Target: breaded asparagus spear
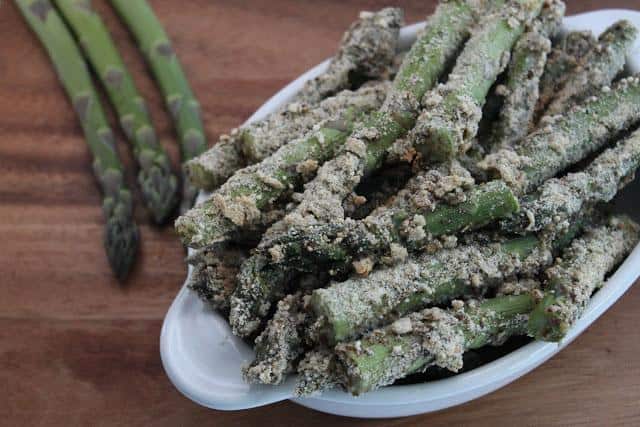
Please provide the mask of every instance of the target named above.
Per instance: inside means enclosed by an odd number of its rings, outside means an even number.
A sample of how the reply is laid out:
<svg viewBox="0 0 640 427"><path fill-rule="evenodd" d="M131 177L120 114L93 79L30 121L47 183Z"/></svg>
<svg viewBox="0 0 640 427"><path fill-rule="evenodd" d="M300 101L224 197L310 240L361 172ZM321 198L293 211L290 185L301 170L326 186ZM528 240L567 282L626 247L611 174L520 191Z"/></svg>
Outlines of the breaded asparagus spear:
<svg viewBox="0 0 640 427"><path fill-rule="evenodd" d="M520 238L472 241L452 249L446 249L433 254L426 253L410 258L404 263L385 269L376 270L366 277L352 278L343 282L335 283L327 288L315 290L312 294L311 305L317 318L325 322L321 335L324 341L333 344L355 337L364 331L426 306L445 303L455 298L470 295L480 295L514 275L533 275L553 261L553 252L569 238L578 232L579 226L574 226L554 239L550 239L529 235Z"/></svg>
<svg viewBox="0 0 640 427"><path fill-rule="evenodd" d="M545 112L546 115L560 114L568 108L597 93L601 88L610 84L614 78L623 68L626 60L626 56L637 36L637 30L629 21L621 20L609 27L598 39L598 44L584 59L582 67L568 77L560 91L556 94Z"/></svg>
<svg viewBox="0 0 640 427"><path fill-rule="evenodd" d="M93 157L93 169L103 192L103 213L106 221L104 237L104 243L111 268L119 279L124 279L134 262L138 246L138 229L133 219L132 196L125 183L123 166L118 157L114 144L114 136L109 126L81 53L66 25L48 0L17 0L16 2L25 19L45 48L70 99L81 123L85 138Z"/></svg>
<svg viewBox="0 0 640 427"><path fill-rule="evenodd" d="M231 319L242 317L244 321L236 324L248 324L249 319L257 320L268 314L270 305L282 296L291 277L300 272L316 274L327 270L331 276L341 276L353 269L360 274L367 275L378 262L394 263L405 259L408 251L422 249L426 246L441 244L433 237L452 234L464 228L477 228L518 210L518 201L509 188L501 181L483 184L466 192L460 192L461 188L473 184L473 180L467 175L460 174L460 166L450 168L446 167L423 174L411 180L405 189L401 191L390 208L381 208L362 221L347 220L333 224L317 224L302 228L295 228L276 238L269 245L265 245L244 264L239 275L239 286L234 294ZM238 326L232 321L236 333L245 334L252 328ZM456 205L438 203L438 197L451 200L459 199Z"/></svg>
<svg viewBox="0 0 640 427"><path fill-rule="evenodd" d="M536 118L535 123L541 117L548 105L567 79L572 75L588 54L597 45L597 41L591 31L575 31L571 32L561 39L557 46L554 47L549 55L546 63L544 72L540 79L539 92L539 97L536 108Z"/></svg>
<svg viewBox="0 0 640 427"><path fill-rule="evenodd" d="M640 120L640 78L630 77L619 81L612 89L605 88L600 94L573 108L562 115L547 117L540 128L526 137L522 142L512 149L502 149L485 157L478 165L488 171L495 177L500 177L518 194L525 194L534 190L545 181L599 149L618 134Z"/></svg>
<svg viewBox="0 0 640 427"><path fill-rule="evenodd" d="M380 167L385 156L387 148L398 138L405 134L414 125L419 109L419 102L424 94L446 70L448 64L455 56L467 37L476 17L489 7L483 1L454 0L440 3L432 16L428 18L424 33L412 46L395 78L384 104L378 112L372 114L359 125L347 140L341 153L320 168L315 179L306 185L298 207L286 219L286 223L330 222L344 217L342 206L344 199L348 197L363 177Z"/></svg>
<svg viewBox="0 0 640 427"><path fill-rule="evenodd" d="M499 11L486 17L466 44L445 84L440 85L425 96L422 102L425 107L410 134L416 149L429 159L442 160L454 157L468 149L472 140L476 136L486 96L498 76L508 64L510 51L527 26L540 12L544 0L509 0Z"/></svg>
<svg viewBox="0 0 640 427"><path fill-rule="evenodd" d="M251 228L263 221L262 214L270 209L277 200L313 177L318 165L333 157L360 117L367 112L377 109L382 103L389 84L382 83L359 89L358 101L347 108L336 110L334 116L319 123L315 129L283 146L271 156L261 162L238 171L226 182L212 194L210 199L193 208L176 221L176 229L186 246L199 247L210 245L218 241L224 241L240 230Z"/></svg>
<svg viewBox="0 0 640 427"><path fill-rule="evenodd" d="M552 178L545 182L536 193L523 198L520 211L500 223L501 228L508 232L523 233L542 230L556 223L564 221L578 213L586 206L609 201L615 196L617 192L629 182L640 165L640 130L636 130L631 135L605 151L593 160L584 171L572 173L560 178Z"/></svg>
<svg viewBox="0 0 640 427"><path fill-rule="evenodd" d="M249 249L227 245L222 245L218 247L202 249L189 257L186 262L193 265L193 270L189 278L188 287L197 293L199 297L213 308L223 312L229 312L229 299L236 286L236 277L243 261L247 258L249 253Z"/></svg>
<svg viewBox="0 0 640 427"><path fill-rule="evenodd" d="M491 144L492 149L511 145L526 136L532 123L536 104L538 100L540 78L544 71L547 56L551 48L551 40L564 17L565 3L559 0L547 0L544 4L539 18L535 20L530 28L523 34L515 45L507 71L506 82L496 90L504 97L503 104L494 127Z"/></svg>
<svg viewBox="0 0 640 427"><path fill-rule="evenodd" d="M190 160L206 150L206 138L200 114L200 105L193 94L181 65L161 24L146 0L111 0L111 3L135 38L150 67L153 74L162 92L169 110L174 120L180 141L180 145L183 163ZM182 213L192 206L195 200L197 189L190 184L183 170L183 189L180 209Z"/></svg>
<svg viewBox="0 0 640 427"><path fill-rule="evenodd" d="M260 335L256 338L254 350L256 355L255 359L250 365L243 369L243 377L248 383L280 384L285 380L287 374L293 372L295 364L304 352L304 327L310 323L310 314L305 308L305 296L299 292L287 296L279 302L276 312Z"/></svg>
<svg viewBox="0 0 640 427"><path fill-rule="evenodd" d="M334 114L337 108L344 108L349 96L349 91L340 96L340 91L357 88L364 79L378 80L387 78L391 68L395 66L395 52L400 28L404 23L401 9L387 8L375 13L365 12L359 20L353 23L343 37L337 52L327 71L318 77L307 82L295 100L269 116L265 119L231 131L229 135L223 135L212 148L186 164L188 175L193 184L206 190L212 190L223 184L236 170L263 160L285 144L306 131L310 130L312 126ZM336 94L336 99L323 101L323 98Z"/></svg>
<svg viewBox="0 0 640 427"><path fill-rule="evenodd" d="M404 22L403 9L388 7L374 13L365 11L361 12L358 20L353 23L342 38L337 54L331 61L327 70L319 76L307 82L300 92L296 95L295 100L309 103L316 103L345 89L355 89L364 81L382 78L390 73L394 58L396 53L399 31Z"/></svg>
<svg viewBox="0 0 640 427"><path fill-rule="evenodd" d="M584 236L574 241L564 252L561 258L546 273L545 296L537 305L531 314L529 321L529 333L536 338L548 341L560 341L582 313L594 291L603 286L605 275L624 259L638 242L640 227L628 217L613 217L607 224L589 228Z"/></svg>
<svg viewBox="0 0 640 427"><path fill-rule="evenodd" d="M298 384L295 394L305 396L320 391L319 387L338 383L355 396L392 383L397 380L413 373L422 372L431 366L438 366L456 372L462 368L463 363L462 356L465 351L488 345L500 345L510 337L526 333L527 316L533 307L536 300L529 294L514 296L503 296L481 301L454 301L452 309L429 308L399 319L386 328L374 330L361 339L353 342L339 344L335 349L336 358L317 358L324 369L326 379L320 380L323 376L314 371L312 362L306 360L300 364L301 378L312 378L316 381L303 381Z"/></svg>
<svg viewBox="0 0 640 427"><path fill-rule="evenodd" d="M85 54L102 83L111 102L117 111L121 125L132 146L134 154L139 165L138 180L144 199L156 223L163 223L171 213L176 203L177 179L171 170L170 161L166 152L158 141L143 98L139 94L131 76L123 62L103 21L91 6L90 0L55 0L55 3L75 34Z"/></svg>

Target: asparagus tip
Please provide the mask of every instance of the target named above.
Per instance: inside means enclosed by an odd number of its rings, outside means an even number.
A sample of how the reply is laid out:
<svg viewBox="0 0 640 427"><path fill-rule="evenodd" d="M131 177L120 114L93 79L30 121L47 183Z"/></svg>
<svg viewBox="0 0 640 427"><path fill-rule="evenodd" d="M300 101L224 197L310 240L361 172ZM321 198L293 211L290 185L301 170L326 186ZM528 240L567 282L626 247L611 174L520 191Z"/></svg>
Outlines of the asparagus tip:
<svg viewBox="0 0 640 427"><path fill-rule="evenodd" d="M150 209L153 219L157 225L164 223L172 212L176 202L177 188L177 181L171 172L161 167L155 166L147 170L141 169L138 176L138 181L145 199Z"/></svg>
<svg viewBox="0 0 640 427"><path fill-rule="evenodd" d="M129 272L135 259L138 246L139 238L138 228L128 215L112 215L107 221L105 231L105 246L110 266L120 281L124 280Z"/></svg>

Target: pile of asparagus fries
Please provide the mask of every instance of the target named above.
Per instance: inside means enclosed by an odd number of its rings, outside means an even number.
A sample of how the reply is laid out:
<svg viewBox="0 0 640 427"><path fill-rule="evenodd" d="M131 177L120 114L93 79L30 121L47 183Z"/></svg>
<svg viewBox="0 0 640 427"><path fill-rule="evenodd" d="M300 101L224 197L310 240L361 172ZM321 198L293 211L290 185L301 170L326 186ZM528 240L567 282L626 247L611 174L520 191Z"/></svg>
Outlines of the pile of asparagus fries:
<svg viewBox="0 0 640 427"><path fill-rule="evenodd" d="M306 84L294 100L265 119L232 131L207 152L187 163L187 171L193 184L212 193L175 222L184 244L195 250L188 260L194 267L189 286L213 307L228 316L234 334L255 342L256 359L244 368L244 378L251 383L280 384L289 374L298 373L297 393L304 396L337 386L358 395L435 366L456 372L462 368L464 352L489 345L500 345L514 335L528 335L539 340L560 341L606 278L639 241L639 227L627 217L608 214L607 204L634 175L640 161L640 78L622 75L626 57L638 30L625 20L615 23L597 38L588 32L559 33L565 7L560 0L442 0L408 52L397 52L398 32L403 23L402 11L392 8L363 13L348 30L326 72Z"/></svg>

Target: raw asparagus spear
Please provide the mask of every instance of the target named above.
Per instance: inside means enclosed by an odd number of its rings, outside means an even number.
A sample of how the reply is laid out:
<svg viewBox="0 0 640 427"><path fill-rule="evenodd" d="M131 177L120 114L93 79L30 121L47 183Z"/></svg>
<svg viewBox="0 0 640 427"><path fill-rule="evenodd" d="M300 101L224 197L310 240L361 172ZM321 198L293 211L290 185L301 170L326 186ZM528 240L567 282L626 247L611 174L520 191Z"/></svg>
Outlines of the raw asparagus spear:
<svg viewBox="0 0 640 427"><path fill-rule="evenodd" d="M230 245L222 245L218 247L202 249L189 257L186 261L194 267L190 275L188 285L199 297L213 308L223 312L229 312L229 299L236 285L236 277L242 263L248 256L249 250L245 248L237 247Z"/></svg>
<svg viewBox="0 0 640 427"><path fill-rule="evenodd" d="M264 330L255 341L255 359L250 365L243 369L243 375L246 382L253 383L271 384L275 385L280 384L286 379L286 375L294 370L295 364L304 351L304 344L303 340L304 326L309 323L310 315L305 309L305 296L299 292L282 299L278 304L278 308Z"/></svg>
<svg viewBox="0 0 640 427"><path fill-rule="evenodd" d="M94 172L103 191L103 212L106 221L104 239L104 243L110 265L118 279L124 279L132 266L138 247L138 229L133 220L132 196L124 181L124 169L115 149L113 134L108 124L81 53L72 36L61 18L48 0L17 0L16 2L27 22L44 46L71 101L81 123L86 140L94 159L93 164Z"/></svg>
<svg viewBox="0 0 640 427"><path fill-rule="evenodd" d="M500 177L518 194L525 194L534 190L545 181L599 149L619 133L627 129L640 119L640 79L636 77L629 77L618 82L613 89L604 88L598 97L594 97L561 115L546 118L539 129L525 138L522 142L512 149L502 149L485 157L478 165L488 171L495 177Z"/></svg>
<svg viewBox="0 0 640 427"><path fill-rule="evenodd" d="M378 112L372 114L359 125L346 142L341 153L321 167L315 179L307 184L299 205L286 220L287 223L328 222L345 217L341 205L363 177L380 167L386 154L386 149L398 138L406 133L413 125L419 109L419 101L425 92L435 84L468 36L471 27L477 16L488 8L483 2L467 0L455 0L440 3L435 12L428 20L424 33L412 46L395 78L384 104Z"/></svg>
<svg viewBox="0 0 640 427"><path fill-rule="evenodd" d="M496 91L504 96L503 104L494 127L491 145L492 149L511 145L526 136L531 126L536 105L539 95L539 84L551 46L550 38L553 37L564 15L565 5L561 0L546 0L539 18L535 20L531 28L522 35L514 47L510 63L507 70L507 78L505 83Z"/></svg>
<svg viewBox="0 0 640 427"><path fill-rule="evenodd" d="M466 44L446 82L425 95L422 102L425 107L410 135L417 150L429 159L446 160L466 151L477 132L486 96L497 77L507 66L510 51L527 26L540 12L544 0L511 0L499 11L484 18L483 22Z"/></svg>
<svg viewBox="0 0 640 427"><path fill-rule="evenodd" d="M156 223L161 224L170 215L176 201L177 180L171 170L169 159L166 152L158 142L146 106L118 52L108 31L100 17L86 0L55 0L55 3L75 34L85 54L101 81L111 102L117 111L121 125L133 147L134 154L140 167L138 174L138 181L145 201Z"/></svg>
<svg viewBox="0 0 640 427"><path fill-rule="evenodd" d="M625 258L638 242L640 227L627 217L612 217L608 224L589 228L584 237L575 240L564 252L562 257L546 273L545 296L532 312L529 322L529 333L538 339L549 341L560 341L584 310L593 292L604 284L605 275Z"/></svg>
<svg viewBox="0 0 640 427"><path fill-rule="evenodd" d="M389 84L382 83L359 90L359 101L348 108L336 111L336 115L320 123L316 129L285 145L272 155L259 163L237 171L230 179L214 192L210 199L193 208L176 221L176 229L186 246L197 247L209 245L227 239L239 230L250 228L263 220L261 212L269 210L277 200L312 177L319 164L332 157L351 131L358 118L367 112L379 108Z"/></svg>
<svg viewBox="0 0 640 427"><path fill-rule="evenodd" d="M135 38L150 67L153 74L163 94L168 108L174 120L180 141L182 160L186 162L200 154L206 149L206 139L200 113L200 106L192 92L181 65L161 24L152 10L145 0L110 0L112 4ZM197 189L191 185L183 170L183 189L180 211L184 212L192 206L195 200Z"/></svg>
<svg viewBox="0 0 640 427"><path fill-rule="evenodd" d="M617 22L607 29L599 38L596 46L584 60L583 66L568 78L561 89L554 97L546 111L546 115L560 114L569 107L597 93L604 86L609 85L614 78L623 68L626 60L626 56L637 35L637 30L630 22L623 20Z"/></svg>
<svg viewBox="0 0 640 427"><path fill-rule="evenodd" d="M358 20L354 22L343 36L337 53L330 63L327 71L314 79L308 81L296 96L294 100L310 103L316 103L345 89L356 89L363 81L382 78L390 73L397 46L399 31L404 21L403 11L398 8L385 8L375 13L365 11L361 12Z"/></svg>
<svg viewBox="0 0 640 427"><path fill-rule="evenodd" d="M554 47L548 57L544 72L540 79L539 92L539 97L536 108L536 124L553 98L558 92L570 75L572 75L590 51L594 49L598 42L590 31L576 31L568 34L562 38L558 45Z"/></svg>
<svg viewBox="0 0 640 427"><path fill-rule="evenodd" d="M461 168L452 167L420 175L410 181L389 209L380 209L363 221L349 220L333 224L317 224L304 228L294 228L264 247L265 239L260 243L262 251L255 254L243 265L239 278L239 285L232 300L233 309L230 318L235 332L244 335L260 322L252 322L268 314L270 305L282 296L291 277L300 272L316 274L327 270L331 276L341 276L353 269L361 275L367 275L380 260L391 264L407 257L407 249L415 250L440 243L432 238L454 233L464 228L474 228L483 226L495 219L510 214L518 209L517 199L506 185L498 180L461 193L455 191L474 183L472 179L459 173ZM457 205L437 204L438 194L441 198L458 199Z"/></svg>
<svg viewBox="0 0 640 427"><path fill-rule="evenodd" d="M334 361L319 360L330 369L334 364L334 379L299 383L295 391L297 395L308 395L318 391L317 386L338 383L355 396L389 384L412 373L422 372L430 366L437 366L456 372L462 368L462 356L465 351L488 345L500 345L511 336L525 334L528 315L536 302L530 294L515 296L504 296L482 301L454 301L452 309L430 308L399 319L386 328L375 330L358 341L339 344L334 350L337 357ZM301 364L301 378L309 377L304 370L308 370L311 364L307 361Z"/></svg>
<svg viewBox="0 0 640 427"><path fill-rule="evenodd" d="M520 211L511 217L501 221L500 225L502 229L508 232L523 233L542 230L558 222L565 221L582 210L584 206L593 205L603 202L609 202L624 185L629 182L640 165L640 131L636 130L627 138L617 143L615 147L606 150L591 162L587 168L582 171L569 174L561 178L552 178L545 182L535 194L524 197Z"/></svg>
<svg viewBox="0 0 640 427"><path fill-rule="evenodd" d="M553 252L579 231L579 226L575 225L554 239L529 235L508 240L486 240L474 241L432 254L425 253L416 257L410 257L405 263L372 272L368 277L353 278L312 292L311 305L317 318L323 320L324 326L321 332L323 340L331 344L346 340L382 323L427 306L445 303L454 298L470 295L480 295L516 274L528 276L533 275L553 261Z"/></svg>

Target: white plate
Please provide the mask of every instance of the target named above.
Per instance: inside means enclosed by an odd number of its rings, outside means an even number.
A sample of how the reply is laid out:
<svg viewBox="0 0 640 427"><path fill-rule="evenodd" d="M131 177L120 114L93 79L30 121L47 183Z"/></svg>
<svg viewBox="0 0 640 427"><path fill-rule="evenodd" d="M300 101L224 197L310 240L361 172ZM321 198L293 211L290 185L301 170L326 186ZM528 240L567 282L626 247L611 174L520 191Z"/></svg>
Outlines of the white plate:
<svg viewBox="0 0 640 427"><path fill-rule="evenodd" d="M640 274L640 245L593 298L584 314L560 344L537 342L530 343L494 361L465 373L442 380L412 385L390 386L356 398L342 391L329 391L316 398L292 399L296 403L324 412L354 417L377 418L405 416L434 411L460 404L489 393L511 382L542 364L574 339L611 306L633 283ZM160 339L161 358L167 374L177 389L190 399L206 407L223 410L234 410L260 406L286 399L291 399L294 379L290 379L281 386L249 386L242 381L240 370L242 364L253 359L252 349L239 339L233 336L225 319L210 309L188 290L185 284L176 297L165 318ZM603 10L565 18L564 30L592 30L596 35L616 20L626 18L640 28L640 12L624 10ZM302 75L267 101L247 122L260 120L286 102L299 90L305 81L321 73L327 65L326 61ZM619 203L623 211L632 214L640 194L640 186L637 181L624 191ZM401 29L401 44L407 48L423 24L416 24ZM640 72L640 41L634 47L629 63L631 72Z"/></svg>

